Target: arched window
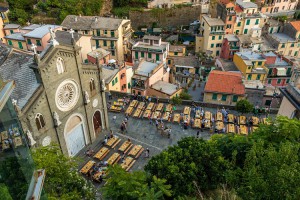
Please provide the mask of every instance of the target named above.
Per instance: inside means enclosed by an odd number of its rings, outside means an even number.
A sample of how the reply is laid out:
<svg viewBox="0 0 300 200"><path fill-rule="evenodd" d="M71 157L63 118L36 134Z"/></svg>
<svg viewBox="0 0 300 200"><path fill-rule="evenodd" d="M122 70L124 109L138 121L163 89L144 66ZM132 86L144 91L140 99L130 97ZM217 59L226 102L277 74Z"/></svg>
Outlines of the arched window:
<svg viewBox="0 0 300 200"><path fill-rule="evenodd" d="M95 92L96 87L95 86L95 81L92 77L90 80L90 90L93 95Z"/></svg>
<svg viewBox="0 0 300 200"><path fill-rule="evenodd" d="M37 115L36 113L35 122L36 120L36 125L38 129L39 130L43 128L44 126L45 128L45 121L43 115L38 113Z"/></svg>
<svg viewBox="0 0 300 200"><path fill-rule="evenodd" d="M58 57L56 62L57 70L58 74L61 74L65 71L63 63L63 59L60 57Z"/></svg>

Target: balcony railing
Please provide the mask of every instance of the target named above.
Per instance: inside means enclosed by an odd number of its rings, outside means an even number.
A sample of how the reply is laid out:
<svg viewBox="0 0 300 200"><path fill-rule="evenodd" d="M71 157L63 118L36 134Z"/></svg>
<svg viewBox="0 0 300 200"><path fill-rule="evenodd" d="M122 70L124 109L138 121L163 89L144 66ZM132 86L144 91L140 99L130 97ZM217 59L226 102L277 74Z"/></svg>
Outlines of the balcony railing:
<svg viewBox="0 0 300 200"><path fill-rule="evenodd" d="M223 30L218 30L216 31L211 31L210 34L221 35L225 34L225 31Z"/></svg>
<svg viewBox="0 0 300 200"><path fill-rule="evenodd" d="M230 49L233 50L239 50L240 47L238 46L230 46Z"/></svg>

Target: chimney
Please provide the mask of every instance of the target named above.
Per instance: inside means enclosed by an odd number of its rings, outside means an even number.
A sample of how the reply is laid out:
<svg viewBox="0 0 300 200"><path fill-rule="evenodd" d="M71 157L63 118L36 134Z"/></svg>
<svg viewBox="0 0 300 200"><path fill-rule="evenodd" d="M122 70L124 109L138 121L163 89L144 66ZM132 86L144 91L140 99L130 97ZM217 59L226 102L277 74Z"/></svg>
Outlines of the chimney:
<svg viewBox="0 0 300 200"><path fill-rule="evenodd" d="M74 19L75 21L76 23L77 21L77 17L76 15Z"/></svg>

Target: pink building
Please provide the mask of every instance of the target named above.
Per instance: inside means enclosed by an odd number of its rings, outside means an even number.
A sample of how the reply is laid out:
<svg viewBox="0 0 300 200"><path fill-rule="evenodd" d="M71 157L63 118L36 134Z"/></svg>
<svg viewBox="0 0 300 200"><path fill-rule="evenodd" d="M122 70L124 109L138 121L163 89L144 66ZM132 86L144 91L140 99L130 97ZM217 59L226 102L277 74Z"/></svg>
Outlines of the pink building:
<svg viewBox="0 0 300 200"><path fill-rule="evenodd" d="M61 26L53 25L44 25L42 26L37 28L23 35L23 36L25 39L28 51L29 50L31 50L31 45L34 44L38 47L36 49L38 53L41 53L46 47L49 42L50 38L51 38L49 30L51 27L54 32L58 30L62 30L62 28Z"/></svg>
<svg viewBox="0 0 300 200"><path fill-rule="evenodd" d="M298 2L298 0L267 0L262 4L261 11L263 13L272 13L285 12L293 10L297 10L296 9Z"/></svg>
<svg viewBox="0 0 300 200"><path fill-rule="evenodd" d="M272 52L268 52L270 53L265 53L261 55L266 59L265 65L268 69L268 75L266 79L266 84L278 87L286 86L290 81L291 76L293 67L292 63L287 59L282 56L279 56Z"/></svg>
<svg viewBox="0 0 300 200"><path fill-rule="evenodd" d="M100 64L108 64L109 59L110 61L110 56L111 52L104 50L106 49L99 48L87 54L88 63L89 62L95 64L96 64L96 61L98 57L99 63Z"/></svg>
<svg viewBox="0 0 300 200"><path fill-rule="evenodd" d="M16 24L6 24L3 29L5 34L5 36L6 36L16 33L20 32L20 25Z"/></svg>
<svg viewBox="0 0 300 200"><path fill-rule="evenodd" d="M145 61L141 61L139 64L138 68L136 69L132 78L132 84L131 89L132 87L132 94L136 94L146 96L150 95L149 94L149 88L158 81L170 82L169 81L169 72L164 68L164 64L163 63L157 64L159 63Z"/></svg>
<svg viewBox="0 0 300 200"><path fill-rule="evenodd" d="M239 52L239 40L237 36L232 34L228 34L224 36L221 52L221 53L220 57L227 60L231 60L232 62L235 52Z"/></svg>

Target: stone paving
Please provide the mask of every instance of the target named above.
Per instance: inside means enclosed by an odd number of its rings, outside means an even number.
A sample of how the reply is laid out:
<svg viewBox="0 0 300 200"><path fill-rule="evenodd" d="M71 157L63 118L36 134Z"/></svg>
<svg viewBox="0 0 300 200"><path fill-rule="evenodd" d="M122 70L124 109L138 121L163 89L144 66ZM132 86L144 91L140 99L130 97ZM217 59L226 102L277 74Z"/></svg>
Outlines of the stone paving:
<svg viewBox="0 0 300 200"><path fill-rule="evenodd" d="M118 148L120 147L123 142L130 138L132 143L135 145L137 144L142 145L144 149L149 148L150 152L150 157L158 154L169 146L175 145L181 138L191 136L197 137L196 136L198 129L194 129L190 127L185 130L181 124L170 122L164 122L166 126L171 127L172 131L170 139L162 135L157 131L154 120L152 125L150 124L148 119L137 118L129 117L127 128L127 132L125 134L121 134L120 130L120 126L125 117L124 112L119 113L109 112L108 114L109 118L110 126L109 130L103 131L96 141L82 150L77 157L81 158L79 169L89 160L93 159L94 161L99 162L92 158L87 157L84 153L87 149L93 149L95 153L103 146L102 143L106 134L107 136L110 130L122 140L115 148L110 150L110 153L102 160L107 160L114 152L118 152ZM137 170L143 170L144 167L149 159L150 158L145 158L144 152L136 161L130 171ZM211 135L208 130L203 130L200 136L205 139L209 139ZM183 111L184 105L179 105L181 106L176 106L177 110L174 113L180 113ZM205 111L209 111L215 114L218 109L210 108L204 108ZM234 111L228 111L234 115L238 115L238 112ZM113 116L116 116L116 121L113 120ZM99 187L99 184L94 184L98 187ZM121 163L119 160L119 164Z"/></svg>

